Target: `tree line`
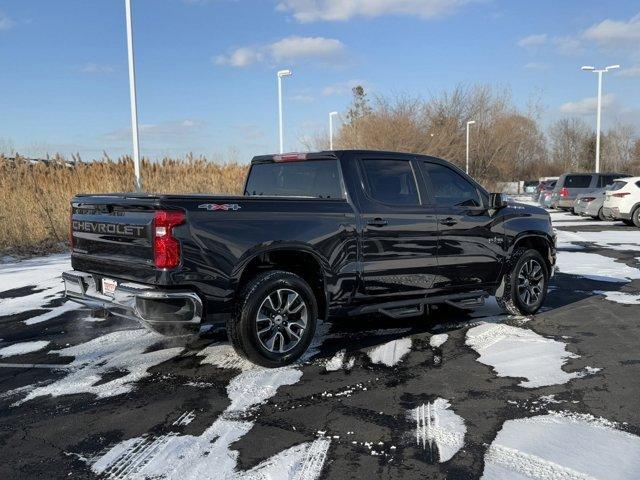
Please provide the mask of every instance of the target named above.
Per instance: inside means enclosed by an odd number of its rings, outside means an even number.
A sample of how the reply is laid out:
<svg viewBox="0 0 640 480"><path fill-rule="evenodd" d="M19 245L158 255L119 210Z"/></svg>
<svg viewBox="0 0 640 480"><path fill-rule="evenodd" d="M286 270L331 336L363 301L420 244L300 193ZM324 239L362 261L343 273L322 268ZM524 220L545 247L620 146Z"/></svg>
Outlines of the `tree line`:
<svg viewBox="0 0 640 480"><path fill-rule="evenodd" d="M464 169L466 161L465 127L467 121L476 120L471 129L470 154L470 174L488 184L500 181L533 180L543 176L555 176L568 171L594 171L596 136L594 127L579 118L562 118L543 129L540 121L542 109L534 100L525 109L516 107L509 91L495 89L489 86L480 85L467 87L462 86L428 99L403 95L393 96L376 96L371 100L362 86L353 87L353 100L334 139L334 149L366 149L399 151L431 155L447 159ZM601 134L601 171L640 174L640 139L633 125L617 122ZM325 134L302 140L308 148L327 148L329 142Z"/></svg>

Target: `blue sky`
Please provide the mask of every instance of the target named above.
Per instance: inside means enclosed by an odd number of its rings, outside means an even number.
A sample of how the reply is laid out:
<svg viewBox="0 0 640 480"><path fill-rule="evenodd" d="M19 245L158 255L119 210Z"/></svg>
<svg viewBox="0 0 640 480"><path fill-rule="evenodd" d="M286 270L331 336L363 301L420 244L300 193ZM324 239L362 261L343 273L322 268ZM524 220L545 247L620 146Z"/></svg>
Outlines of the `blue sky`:
<svg viewBox="0 0 640 480"><path fill-rule="evenodd" d="M580 116L591 123L597 76L579 71L581 64L607 65L620 62L622 71L605 75L604 125L620 119L640 125L640 5L633 1L392 0L133 0L142 153L149 156L182 155L189 151L207 155L237 153L244 162L255 154L277 151L277 106L275 71L291 67L295 76L285 79L285 149L300 149L300 137L327 130L327 113L332 110L344 111L350 101L350 85L362 82L372 94L403 93L426 96L453 88L456 84L486 83L510 89L517 104L524 106L536 91L545 108L544 123L566 115ZM103 150L114 157L131 151L124 0L0 0L0 150L14 149L26 155L79 152L85 159L100 157Z"/></svg>

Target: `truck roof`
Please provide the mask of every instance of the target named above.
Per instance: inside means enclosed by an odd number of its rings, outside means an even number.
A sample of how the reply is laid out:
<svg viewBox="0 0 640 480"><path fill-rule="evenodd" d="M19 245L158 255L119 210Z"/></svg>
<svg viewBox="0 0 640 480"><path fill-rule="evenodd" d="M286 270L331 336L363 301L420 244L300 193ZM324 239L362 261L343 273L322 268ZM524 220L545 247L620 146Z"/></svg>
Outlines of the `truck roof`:
<svg viewBox="0 0 640 480"><path fill-rule="evenodd" d="M428 158L441 161L444 161L437 157L421 154L406 152L400 152L358 149L340 150L309 152L291 152L279 154L275 154L261 155L253 157L251 164L275 163L311 160L334 159L338 159L348 154L366 154L395 155L409 157L414 157L418 156L424 158Z"/></svg>

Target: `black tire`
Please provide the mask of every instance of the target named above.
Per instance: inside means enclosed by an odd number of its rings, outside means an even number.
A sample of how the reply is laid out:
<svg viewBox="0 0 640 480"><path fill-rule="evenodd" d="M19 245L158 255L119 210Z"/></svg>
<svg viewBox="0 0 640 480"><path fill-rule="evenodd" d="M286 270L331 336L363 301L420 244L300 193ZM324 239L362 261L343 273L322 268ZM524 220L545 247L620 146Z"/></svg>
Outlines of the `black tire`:
<svg viewBox="0 0 640 480"><path fill-rule="evenodd" d="M606 219L606 217L604 215L603 208L601 207L598 212L598 216L597 219L599 219L601 221L605 221Z"/></svg>
<svg viewBox="0 0 640 480"><path fill-rule="evenodd" d="M631 216L632 221L635 226L639 228L640 228L640 207L636 207Z"/></svg>
<svg viewBox="0 0 640 480"><path fill-rule="evenodd" d="M519 248L514 251L507 265L507 272L504 277L501 292L497 292L496 297L498 305L509 313L515 315L531 315L537 312L544 302L546 297L549 279L549 273L547 265L541 254L537 250L531 249ZM525 267L529 262L533 262L539 266L542 274L542 282L538 299L532 303L527 303L518 292L519 282L519 276Z"/></svg>
<svg viewBox="0 0 640 480"><path fill-rule="evenodd" d="M622 219L621 221L626 225L629 226L635 226L633 221L631 220Z"/></svg>
<svg viewBox="0 0 640 480"><path fill-rule="evenodd" d="M577 215L577 213L576 213L574 208L572 208L571 207L570 212L572 215Z"/></svg>
<svg viewBox="0 0 640 480"><path fill-rule="evenodd" d="M257 275L244 287L240 296L236 312L227 322L227 332L229 339L237 353L254 363L265 367L274 368L291 364L301 357L307 349L314 336L318 314L317 303L312 290L304 279L290 272L275 270ZM291 349L281 353L270 351L264 343L264 337L259 337L258 330L258 316L269 296L275 295L276 301L282 302L279 291L296 292L305 306L303 307L306 312L306 324L298 342ZM274 335L280 335L278 350L282 350L285 342L285 337L293 341L292 337L285 330L287 325L285 312L281 315L276 313L275 317L279 317L278 322L271 314L271 320L262 320L270 330L265 335L275 331ZM276 339L271 346L276 348ZM290 331L295 322L291 322ZM287 309L287 314L294 314ZM273 307L273 300L269 302Z"/></svg>

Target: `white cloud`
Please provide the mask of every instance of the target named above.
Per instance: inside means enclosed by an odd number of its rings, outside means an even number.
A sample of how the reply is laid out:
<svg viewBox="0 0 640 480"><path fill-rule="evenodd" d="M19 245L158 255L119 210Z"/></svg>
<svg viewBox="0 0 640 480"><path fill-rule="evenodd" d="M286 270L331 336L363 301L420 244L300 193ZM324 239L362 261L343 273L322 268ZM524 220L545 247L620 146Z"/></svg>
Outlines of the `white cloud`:
<svg viewBox="0 0 640 480"><path fill-rule="evenodd" d="M115 72L115 68L109 65L99 64L90 62L78 67L78 71L82 73L94 75L107 74Z"/></svg>
<svg viewBox="0 0 640 480"><path fill-rule="evenodd" d="M589 97L573 102L569 102L565 103L560 106L560 111L566 114L573 115L590 115L595 114L597 106L597 97ZM602 107L610 107L615 101L615 94L605 94L602 98Z"/></svg>
<svg viewBox="0 0 640 480"><path fill-rule="evenodd" d="M265 136L265 134L261 127L255 124L249 123L242 124L234 125L233 124L233 128L239 133L243 140L248 141L255 141L263 139Z"/></svg>
<svg viewBox="0 0 640 480"><path fill-rule="evenodd" d="M311 95L302 93L298 93L300 94L295 94L289 97L288 98L292 101L299 103L311 103L315 101L315 97Z"/></svg>
<svg viewBox="0 0 640 480"><path fill-rule="evenodd" d="M277 10L285 12L291 12L295 19L303 23L318 21L345 21L355 17L363 17L372 18L390 14L397 15L415 15L426 19L439 17L453 13L463 6L472 3L476 3L487 0L281 0L277 6Z"/></svg>
<svg viewBox="0 0 640 480"><path fill-rule="evenodd" d="M365 87L365 91L368 91L366 83L363 80L354 79L332 84L325 87L322 92L324 96L331 96L350 95L353 88L359 85Z"/></svg>
<svg viewBox="0 0 640 480"><path fill-rule="evenodd" d="M174 140L180 138L191 136L203 127L203 123L195 120L186 119L181 121L175 121L163 122L155 124L140 124L139 128L140 138L148 140L162 140L168 138ZM131 138L131 128L124 128L106 134L105 139L115 141L127 140Z"/></svg>
<svg viewBox="0 0 640 480"><path fill-rule="evenodd" d="M622 21L607 19L599 23L594 25L586 30L583 35L586 39L595 41L602 45L608 45L633 42L636 47L640 40L640 13L627 21Z"/></svg>
<svg viewBox="0 0 640 480"><path fill-rule="evenodd" d="M4 13L5 12L0 11L0 31L7 30L11 29L15 24L15 22Z"/></svg>
<svg viewBox="0 0 640 480"><path fill-rule="evenodd" d="M575 55L581 53L583 50L582 42L577 38L570 36L564 36L562 37L556 37L553 39L553 43L556 48L557 52L565 55Z"/></svg>
<svg viewBox="0 0 640 480"><path fill-rule="evenodd" d="M631 67L621 69L618 73L616 74L620 76L631 77L635 77L640 76L640 65L636 65Z"/></svg>
<svg viewBox="0 0 640 480"><path fill-rule="evenodd" d="M245 67L257 63L279 63L287 61L307 60L311 59L325 61L339 61L345 52L345 45L339 40L320 37L309 37L291 36L269 44L236 48L226 55L219 55L214 60L215 65L238 67Z"/></svg>
<svg viewBox="0 0 640 480"><path fill-rule="evenodd" d="M526 48L526 47L530 47L543 45L548 42L548 34L533 34L522 38L517 42L518 46Z"/></svg>

